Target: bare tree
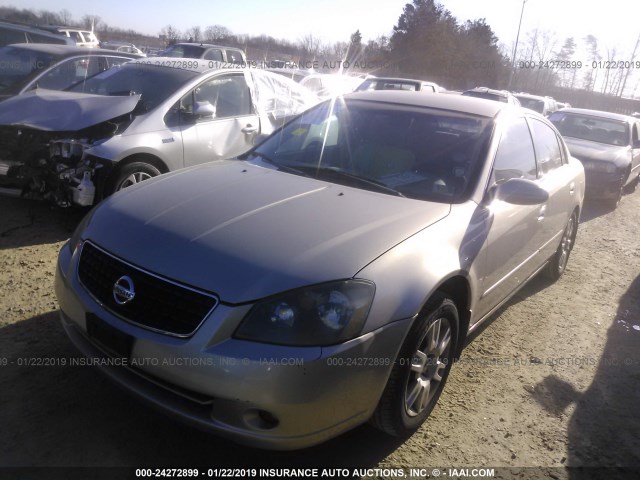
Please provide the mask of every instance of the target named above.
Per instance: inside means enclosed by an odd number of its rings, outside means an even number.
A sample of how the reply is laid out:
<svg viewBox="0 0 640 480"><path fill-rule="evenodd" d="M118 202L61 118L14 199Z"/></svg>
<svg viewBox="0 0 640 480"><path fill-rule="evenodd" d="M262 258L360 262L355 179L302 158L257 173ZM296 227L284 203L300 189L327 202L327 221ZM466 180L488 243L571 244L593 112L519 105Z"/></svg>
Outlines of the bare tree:
<svg viewBox="0 0 640 480"><path fill-rule="evenodd" d="M632 71L632 68L627 68L624 74L624 77L622 81L622 84L619 91L619 96L623 96L624 90L626 86L627 81ZM640 46L640 33L637 38L630 60L631 64L634 62L638 53L638 50ZM635 94L635 88L634 91Z"/></svg>
<svg viewBox="0 0 640 480"><path fill-rule="evenodd" d="M202 41L203 38L201 28L200 26L193 26L185 31L185 36L189 38L187 39L191 42L195 42L198 43Z"/></svg>
<svg viewBox="0 0 640 480"><path fill-rule="evenodd" d="M342 59L344 59L346 55L349 48L349 43L347 42L341 41L337 41L333 46L332 50L333 50L332 54Z"/></svg>
<svg viewBox="0 0 640 480"><path fill-rule="evenodd" d="M94 15L84 15L81 19L80 23L86 30L96 31L100 29L103 23L100 16Z"/></svg>
<svg viewBox="0 0 640 480"><path fill-rule="evenodd" d="M172 44L176 43L179 39L181 35L180 31L171 25L167 25L160 30L159 37L164 40L168 44Z"/></svg>
<svg viewBox="0 0 640 480"><path fill-rule="evenodd" d="M59 14L50 11L44 10L38 10L38 16L40 17L40 21L45 24L52 25L57 25L61 24L61 20Z"/></svg>
<svg viewBox="0 0 640 480"><path fill-rule="evenodd" d="M204 37L207 42L216 42L232 36L232 31L226 27L221 25L213 25L207 26L204 32Z"/></svg>
<svg viewBox="0 0 640 480"><path fill-rule="evenodd" d="M61 11L60 9L59 15L60 21L62 25L70 25L72 22L72 15L70 11L66 9L62 9Z"/></svg>
<svg viewBox="0 0 640 480"><path fill-rule="evenodd" d="M316 58L320 49L320 39L312 34L307 34L299 40L299 44L302 51L302 55L308 60L312 60Z"/></svg>
<svg viewBox="0 0 640 480"><path fill-rule="evenodd" d="M596 37L590 34L583 39L586 44L590 62L597 62L602 59L598 49L598 41ZM597 77L598 69L591 66L593 65L587 65L588 68L584 77L583 86L584 90L593 91Z"/></svg>

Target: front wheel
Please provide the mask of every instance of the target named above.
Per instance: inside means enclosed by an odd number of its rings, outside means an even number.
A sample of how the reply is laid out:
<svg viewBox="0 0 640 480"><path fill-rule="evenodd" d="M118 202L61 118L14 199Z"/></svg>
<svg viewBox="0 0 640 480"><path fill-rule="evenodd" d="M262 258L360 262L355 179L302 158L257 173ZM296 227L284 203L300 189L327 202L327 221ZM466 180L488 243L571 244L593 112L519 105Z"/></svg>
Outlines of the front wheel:
<svg viewBox="0 0 640 480"><path fill-rule="evenodd" d="M431 413L443 389L455 357L458 329L458 312L453 300L437 293L427 304L412 326L401 348L382 396L371 421L376 428L395 436L407 436L416 431Z"/></svg>
<svg viewBox="0 0 640 480"><path fill-rule="evenodd" d="M155 166L144 162L133 162L119 168L115 173L114 177L107 190L107 195L109 195L123 189L162 174Z"/></svg>
<svg viewBox="0 0 640 480"><path fill-rule="evenodd" d="M550 280L555 281L561 277L565 271L567 266L570 254L573 248L577 231L578 221L576 213L573 213L570 218L566 226L559 246L556 252L550 260L546 267L545 272L546 275Z"/></svg>

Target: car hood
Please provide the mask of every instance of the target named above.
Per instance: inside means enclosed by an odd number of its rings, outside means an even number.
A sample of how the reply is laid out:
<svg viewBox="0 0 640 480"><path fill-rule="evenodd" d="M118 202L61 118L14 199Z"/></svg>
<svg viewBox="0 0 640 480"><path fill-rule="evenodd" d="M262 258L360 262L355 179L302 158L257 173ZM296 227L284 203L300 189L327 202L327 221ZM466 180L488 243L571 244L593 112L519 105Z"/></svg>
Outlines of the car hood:
<svg viewBox="0 0 640 480"><path fill-rule="evenodd" d="M223 302L243 303L302 286L352 277L375 258L420 230L447 216L451 205L407 199L306 178L239 161L219 161L161 176L124 190L106 200L96 209L83 236L126 261L177 281L218 294Z"/></svg>
<svg viewBox="0 0 640 480"><path fill-rule="evenodd" d="M140 95L124 96L107 96L40 89L36 89L21 95L10 98L0 103L0 125L6 125L28 127L45 131L78 131L132 112L140 99Z"/></svg>
<svg viewBox="0 0 640 480"><path fill-rule="evenodd" d="M621 146L609 145L591 141L568 137L563 137L570 151L571 155L579 159L586 159L598 161L605 161L614 162L618 159L626 156L626 154L629 150L629 146Z"/></svg>

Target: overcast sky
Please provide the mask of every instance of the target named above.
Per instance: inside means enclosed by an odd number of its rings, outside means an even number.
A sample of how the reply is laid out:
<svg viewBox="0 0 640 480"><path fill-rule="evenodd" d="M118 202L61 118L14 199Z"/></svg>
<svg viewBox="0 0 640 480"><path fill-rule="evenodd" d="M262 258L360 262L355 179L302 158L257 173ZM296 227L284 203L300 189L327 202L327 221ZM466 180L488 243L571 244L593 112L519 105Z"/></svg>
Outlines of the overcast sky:
<svg viewBox="0 0 640 480"><path fill-rule="evenodd" d="M126 0L93 1L81 0L28 0L12 1L0 0L0 5L56 11L68 9L77 21L85 14L97 15L110 25L154 35L165 25L171 24L181 30L197 25L203 28L215 24L224 25L235 33L260 34L296 41L306 34L311 33L322 38L324 42L347 41L351 33L359 29L365 40L391 33L407 0L324 0L316 2L296 0ZM560 42L570 36L580 39L590 33L596 36L603 48L613 48L630 53L640 32L640 0L609 0L595 4L579 0L527 0L522 25L523 34L536 28L555 32ZM522 6L522 0L442 0L442 4L462 22L468 19L485 18L504 45L512 46L515 39Z"/></svg>

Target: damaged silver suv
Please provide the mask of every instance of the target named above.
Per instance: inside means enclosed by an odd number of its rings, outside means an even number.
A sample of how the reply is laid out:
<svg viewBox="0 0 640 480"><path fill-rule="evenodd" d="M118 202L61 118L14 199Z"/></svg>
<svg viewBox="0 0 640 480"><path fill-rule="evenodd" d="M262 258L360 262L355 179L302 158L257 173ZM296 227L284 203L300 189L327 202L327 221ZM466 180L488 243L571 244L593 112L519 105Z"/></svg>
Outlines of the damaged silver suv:
<svg viewBox="0 0 640 480"><path fill-rule="evenodd" d="M313 94L284 77L258 70L220 68L218 62L192 59L155 58L137 60L98 74L62 92L38 89L0 103L0 187L18 188L24 196L49 198L62 207L76 204L88 206L118 190L160 174L193 165L238 155L252 147L256 135L271 132L292 116L297 115L319 101Z"/></svg>

